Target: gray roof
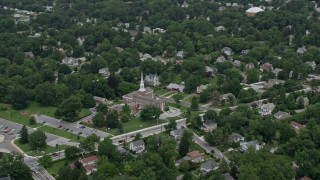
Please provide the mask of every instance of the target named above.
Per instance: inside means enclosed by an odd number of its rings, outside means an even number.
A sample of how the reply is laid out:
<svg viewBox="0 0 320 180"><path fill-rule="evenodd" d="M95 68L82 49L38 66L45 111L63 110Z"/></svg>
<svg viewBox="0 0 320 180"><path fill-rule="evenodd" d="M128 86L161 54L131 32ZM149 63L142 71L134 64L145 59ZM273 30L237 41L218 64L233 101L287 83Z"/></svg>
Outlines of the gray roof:
<svg viewBox="0 0 320 180"><path fill-rule="evenodd" d="M223 175L225 179L226 180L234 180L234 178L228 173L227 173L223 174Z"/></svg>
<svg viewBox="0 0 320 180"><path fill-rule="evenodd" d="M134 144L132 145L135 146L144 146L145 144L143 140L137 140L130 143Z"/></svg>
<svg viewBox="0 0 320 180"><path fill-rule="evenodd" d="M210 161L207 161L202 164L201 163L201 168L203 168L207 170L212 170L220 166L219 165L219 164L213 160L208 160Z"/></svg>
<svg viewBox="0 0 320 180"><path fill-rule="evenodd" d="M170 131L172 132L176 135L179 136L183 133L183 129L177 129Z"/></svg>
<svg viewBox="0 0 320 180"><path fill-rule="evenodd" d="M215 121L209 120L207 120L202 123L208 126L214 126L218 123L213 122Z"/></svg>
<svg viewBox="0 0 320 180"><path fill-rule="evenodd" d="M5 177L1 177L0 180L11 180L11 177L9 176Z"/></svg>
<svg viewBox="0 0 320 180"><path fill-rule="evenodd" d="M244 138L243 136L237 133L231 133L233 134L229 135L229 141L235 141L233 140Z"/></svg>
<svg viewBox="0 0 320 180"><path fill-rule="evenodd" d="M289 113L281 111L278 111L278 112L274 114L274 118L275 117L278 119L285 119L291 116Z"/></svg>

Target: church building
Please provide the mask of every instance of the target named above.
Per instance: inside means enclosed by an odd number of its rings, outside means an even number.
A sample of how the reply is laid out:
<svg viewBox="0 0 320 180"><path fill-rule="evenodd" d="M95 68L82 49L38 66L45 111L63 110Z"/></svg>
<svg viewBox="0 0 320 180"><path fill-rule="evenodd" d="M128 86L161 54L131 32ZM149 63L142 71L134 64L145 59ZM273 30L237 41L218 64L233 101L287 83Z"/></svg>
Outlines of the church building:
<svg viewBox="0 0 320 180"><path fill-rule="evenodd" d="M141 110L145 105L152 105L157 107L164 111L165 107L165 101L160 97L155 96L153 91L154 90L149 87L144 88L144 82L143 75L141 72L141 76L140 87L138 91L134 91L128 94L122 96L123 102L123 103L128 104L131 108L131 110L136 112L137 111Z"/></svg>

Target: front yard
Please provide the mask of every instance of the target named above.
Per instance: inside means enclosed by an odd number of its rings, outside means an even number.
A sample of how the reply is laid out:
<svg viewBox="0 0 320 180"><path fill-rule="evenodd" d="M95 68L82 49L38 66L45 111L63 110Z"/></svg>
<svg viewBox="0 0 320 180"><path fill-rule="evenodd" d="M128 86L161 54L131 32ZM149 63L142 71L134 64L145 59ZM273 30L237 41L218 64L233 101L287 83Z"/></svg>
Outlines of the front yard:
<svg viewBox="0 0 320 180"><path fill-rule="evenodd" d="M36 115L46 115L54 118L54 114L57 108L52 106L43 106L38 103L34 102L30 102L29 106L26 108L22 110L17 110L13 109L10 105L2 104L1 103L0 118L1 118L9 120L14 122L32 127L36 127L40 125L29 125L29 120L31 116ZM91 113L89 109L83 109L80 113L79 118L81 118L87 116Z"/></svg>
<svg viewBox="0 0 320 180"><path fill-rule="evenodd" d="M60 145L59 148L54 147L50 146L47 145L45 149L41 150L43 152L36 151L38 150L33 150L29 144L28 143L26 144L22 144L18 141L20 140L18 139L14 141L15 145L16 145L27 154L31 156L37 156L41 155L55 152L59 150L63 150L68 146L64 145Z"/></svg>

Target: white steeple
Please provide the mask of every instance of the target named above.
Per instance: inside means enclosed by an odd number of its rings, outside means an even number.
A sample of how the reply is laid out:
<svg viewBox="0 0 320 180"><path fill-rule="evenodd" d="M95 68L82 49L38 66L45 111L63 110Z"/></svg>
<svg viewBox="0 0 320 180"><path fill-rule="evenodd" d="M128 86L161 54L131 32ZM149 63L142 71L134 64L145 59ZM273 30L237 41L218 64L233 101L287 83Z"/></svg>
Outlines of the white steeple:
<svg viewBox="0 0 320 180"><path fill-rule="evenodd" d="M144 87L143 73L141 71L141 79L139 92L145 92L146 91Z"/></svg>

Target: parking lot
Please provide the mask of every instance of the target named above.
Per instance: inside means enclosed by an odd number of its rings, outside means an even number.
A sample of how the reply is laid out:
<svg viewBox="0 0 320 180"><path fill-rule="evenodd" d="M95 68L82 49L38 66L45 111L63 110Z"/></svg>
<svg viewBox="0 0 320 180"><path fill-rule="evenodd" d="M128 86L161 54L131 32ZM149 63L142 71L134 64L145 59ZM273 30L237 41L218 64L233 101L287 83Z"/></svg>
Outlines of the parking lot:
<svg viewBox="0 0 320 180"><path fill-rule="evenodd" d="M70 132L74 134L86 137L92 134L95 134L101 138L104 138L110 135L108 133L98 130L85 126L82 125L77 122L71 123L63 121L58 119L43 115L41 115L35 117L37 122L39 123L43 123L45 125L55 128Z"/></svg>

